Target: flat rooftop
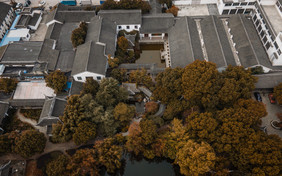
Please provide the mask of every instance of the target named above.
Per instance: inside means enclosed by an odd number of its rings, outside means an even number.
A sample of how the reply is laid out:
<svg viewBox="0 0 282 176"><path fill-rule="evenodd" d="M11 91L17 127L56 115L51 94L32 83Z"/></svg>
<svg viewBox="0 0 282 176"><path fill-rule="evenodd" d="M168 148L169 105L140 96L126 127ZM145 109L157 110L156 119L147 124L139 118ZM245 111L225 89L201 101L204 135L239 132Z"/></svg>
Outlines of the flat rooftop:
<svg viewBox="0 0 282 176"><path fill-rule="evenodd" d="M264 10L267 16L269 22L270 22L273 29L277 36L282 30L282 20L280 15L277 10L275 6L262 6L262 7Z"/></svg>
<svg viewBox="0 0 282 176"><path fill-rule="evenodd" d="M47 87L45 82L19 82L17 85L17 87L13 97L13 99L45 99L45 96L55 96L54 90L48 87Z"/></svg>

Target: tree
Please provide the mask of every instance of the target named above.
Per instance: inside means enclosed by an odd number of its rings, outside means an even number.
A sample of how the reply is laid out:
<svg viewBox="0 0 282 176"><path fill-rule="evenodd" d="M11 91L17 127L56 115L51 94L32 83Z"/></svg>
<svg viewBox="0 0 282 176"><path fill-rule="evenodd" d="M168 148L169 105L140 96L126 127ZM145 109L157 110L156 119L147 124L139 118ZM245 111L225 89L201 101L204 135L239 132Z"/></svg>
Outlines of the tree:
<svg viewBox="0 0 282 176"><path fill-rule="evenodd" d="M182 85L184 92L184 98L192 104L206 109L214 109L218 104L218 98L216 94L220 88L220 86L218 82L219 78L219 74L218 72L215 64L210 62L197 60L192 63L186 66L184 70L184 72L182 76Z"/></svg>
<svg viewBox="0 0 282 176"><path fill-rule="evenodd" d="M112 78L106 78L102 80L100 84L100 88L96 95L96 100L97 102L105 107L109 107L111 106L113 107L119 103L125 101L127 98L127 91L123 88L119 86L119 82L116 80Z"/></svg>
<svg viewBox="0 0 282 176"><path fill-rule="evenodd" d="M115 170L121 167L121 161L123 148L121 146L117 145L114 144L115 140L112 138L107 138L102 142L97 142L94 147L98 155L99 161L102 165L106 167L108 173L114 173Z"/></svg>
<svg viewBox="0 0 282 176"><path fill-rule="evenodd" d="M216 131L215 131L218 125L218 124L217 120L213 117L213 114L208 112L202 113L194 112L196 113L193 113L186 118L186 126L190 136L197 141L205 141L210 143L216 140Z"/></svg>
<svg viewBox="0 0 282 176"><path fill-rule="evenodd" d="M74 133L73 135L73 139L76 145L84 144L88 142L90 140L95 138L96 134L96 125L93 123L85 121L79 123L77 128L76 128Z"/></svg>
<svg viewBox="0 0 282 176"><path fill-rule="evenodd" d="M144 85L148 88L150 88L154 85L153 84L151 76L148 75L147 70L146 71L143 67L142 69L140 69L130 72L129 78L129 82L138 84L139 85Z"/></svg>
<svg viewBox="0 0 282 176"><path fill-rule="evenodd" d="M94 97L95 97L97 92L98 92L99 88L99 83L95 80L92 78L87 78L85 83L83 84L83 88L81 93L82 95L86 94L90 94Z"/></svg>
<svg viewBox="0 0 282 176"><path fill-rule="evenodd" d="M119 121L124 124L128 124L132 119L135 115L135 113L136 111L134 106L130 106L124 103L119 103L114 109L114 116L115 120Z"/></svg>
<svg viewBox="0 0 282 176"><path fill-rule="evenodd" d="M46 85L51 88L54 89L54 90L56 94L62 91L66 86L67 81L67 77L64 74L64 73L59 70L57 70L53 72L45 77Z"/></svg>
<svg viewBox="0 0 282 176"><path fill-rule="evenodd" d="M75 48L80 45L84 43L85 42L86 34L87 36L87 32L88 26L87 28L87 23L83 22L81 22L78 28L74 29L72 32L71 39L73 47Z"/></svg>
<svg viewBox="0 0 282 176"><path fill-rule="evenodd" d="M14 144L14 138L11 138L11 135L9 133L5 133L7 134L0 135L0 154L4 154L12 152L12 147Z"/></svg>
<svg viewBox="0 0 282 176"><path fill-rule="evenodd" d="M35 154L36 153L42 153L44 150L46 142L46 138L45 138L44 134L34 130L25 130L27 131L23 131L21 135L15 139L15 142L14 151L24 157L27 158Z"/></svg>
<svg viewBox="0 0 282 176"><path fill-rule="evenodd" d="M202 175L212 170L215 164L216 156L213 149L208 143L202 142L200 144L196 143L191 140L186 141L188 142L184 141L180 142L177 147L178 150L176 156L175 163L179 165L180 167L180 172L185 175L194 176Z"/></svg>
<svg viewBox="0 0 282 176"><path fill-rule="evenodd" d="M151 102L147 102L145 105L146 113L148 113L150 116L150 114L154 114L158 111L159 107L158 103L154 102L155 101L150 101Z"/></svg>
<svg viewBox="0 0 282 176"><path fill-rule="evenodd" d="M179 9L179 8L173 5L172 4L171 9L170 7L167 11L166 9L166 13L171 13L175 16L173 17L177 17L177 16Z"/></svg>
<svg viewBox="0 0 282 176"><path fill-rule="evenodd" d="M79 149L81 150L77 150L75 154L71 157L70 161L67 166L67 169L70 174L70 176L87 175L95 176L99 176L99 165L100 167L99 160L97 154L94 149Z"/></svg>
<svg viewBox="0 0 282 176"><path fill-rule="evenodd" d="M183 94L182 83L182 79L181 79L184 69L180 68L173 68L175 69L170 68L166 68L165 71L162 72L158 74L155 80L156 82L155 89L153 93L154 99L156 100L160 100L162 103L167 104L172 101L174 101L178 99L180 99Z"/></svg>
<svg viewBox="0 0 282 176"><path fill-rule="evenodd" d="M129 152L133 152L136 156L142 153L145 157L149 159L153 159L155 156L155 154L153 150L152 145L154 143L157 136L157 127L152 120L149 120L145 119L140 122L140 124L132 123L129 128L129 131L128 140L126 144L126 147Z"/></svg>
<svg viewBox="0 0 282 176"><path fill-rule="evenodd" d="M59 156L55 159L49 162L46 167L46 172L48 176L60 176L65 174L66 173L66 169L67 165L69 162L69 158L63 154Z"/></svg>
<svg viewBox="0 0 282 176"><path fill-rule="evenodd" d="M17 86L18 80L14 78L0 78L0 91L4 91L5 93L9 93L13 92L16 88Z"/></svg>
<svg viewBox="0 0 282 176"><path fill-rule="evenodd" d="M179 117L183 111L189 109L190 107L189 102L185 100L174 100L172 101L167 105L163 116L164 120L170 121L171 120L176 117Z"/></svg>
<svg viewBox="0 0 282 176"><path fill-rule="evenodd" d="M117 40L117 44L119 48L123 50L127 50L128 48L128 41L124 36L120 36Z"/></svg>
<svg viewBox="0 0 282 176"><path fill-rule="evenodd" d="M114 58L108 57L108 63L111 69L112 67L113 69L119 66L120 62L121 61L117 58Z"/></svg>
<svg viewBox="0 0 282 176"><path fill-rule="evenodd" d="M112 77L117 80L121 83L127 81L127 70L122 68L120 69L121 68L117 68L113 69L111 73L111 77Z"/></svg>
<svg viewBox="0 0 282 176"><path fill-rule="evenodd" d="M280 83L280 84L274 87L274 95L278 103L278 104L282 104L282 83Z"/></svg>

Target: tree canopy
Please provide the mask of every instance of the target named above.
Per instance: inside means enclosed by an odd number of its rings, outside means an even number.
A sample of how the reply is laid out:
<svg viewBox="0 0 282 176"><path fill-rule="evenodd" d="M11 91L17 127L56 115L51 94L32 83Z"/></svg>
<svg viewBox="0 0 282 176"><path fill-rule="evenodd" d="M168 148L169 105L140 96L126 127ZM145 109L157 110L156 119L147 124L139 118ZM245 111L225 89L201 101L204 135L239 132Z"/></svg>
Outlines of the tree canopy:
<svg viewBox="0 0 282 176"><path fill-rule="evenodd" d="M46 84L47 86L52 88L52 90L53 88L56 94L62 91L66 86L67 81L67 77L64 74L64 73L59 70L57 70L53 72L45 77Z"/></svg>
<svg viewBox="0 0 282 176"><path fill-rule="evenodd" d="M95 80L92 78L87 78L85 83L83 84L83 88L81 94L90 94L94 97L95 97L97 92L98 92L99 88L99 83Z"/></svg>
<svg viewBox="0 0 282 176"><path fill-rule="evenodd" d="M44 150L46 142L46 139L44 134L34 130L25 130L27 131L23 131L21 135L16 138L15 141L14 151L24 157L27 158L35 154L36 153L42 153Z"/></svg>
<svg viewBox="0 0 282 176"><path fill-rule="evenodd" d="M282 104L282 83L280 83L280 84L274 87L274 95L278 103L278 104Z"/></svg>
<svg viewBox="0 0 282 176"><path fill-rule="evenodd" d="M14 78L0 78L0 91L2 91L6 93L10 93L14 91L15 90L17 86L18 80Z"/></svg>

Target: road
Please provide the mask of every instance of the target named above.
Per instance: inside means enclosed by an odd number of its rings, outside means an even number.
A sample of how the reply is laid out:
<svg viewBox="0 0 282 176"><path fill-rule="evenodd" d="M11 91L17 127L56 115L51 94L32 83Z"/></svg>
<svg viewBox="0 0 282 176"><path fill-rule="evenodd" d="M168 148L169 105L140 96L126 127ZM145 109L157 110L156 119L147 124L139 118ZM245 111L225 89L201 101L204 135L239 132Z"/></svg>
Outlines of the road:
<svg viewBox="0 0 282 176"><path fill-rule="evenodd" d="M266 126L268 135L269 134L277 134L282 140L282 130L277 130L272 127L270 123L273 120L279 120L276 115L278 113L282 113L282 106L280 106L276 104L271 104L268 98L268 93L264 93L264 94L261 93L263 103L266 105L267 112L268 112L267 116L262 118L262 127Z"/></svg>

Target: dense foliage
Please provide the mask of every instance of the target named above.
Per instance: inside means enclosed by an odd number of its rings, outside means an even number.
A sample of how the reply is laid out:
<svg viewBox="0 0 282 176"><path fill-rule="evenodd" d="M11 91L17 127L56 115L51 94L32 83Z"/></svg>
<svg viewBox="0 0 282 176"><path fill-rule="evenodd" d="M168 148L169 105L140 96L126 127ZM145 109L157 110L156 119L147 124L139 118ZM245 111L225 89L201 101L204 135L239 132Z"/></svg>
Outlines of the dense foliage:
<svg viewBox="0 0 282 176"><path fill-rule="evenodd" d="M64 73L59 70L57 70L53 72L45 77L46 85L51 88L54 89L54 90L56 94L62 91L66 86L67 81L67 77L64 74Z"/></svg>
<svg viewBox="0 0 282 176"><path fill-rule="evenodd" d="M13 78L0 78L0 91L2 91L6 93L10 93L14 91L15 90L17 86L18 80Z"/></svg>
<svg viewBox="0 0 282 176"><path fill-rule="evenodd" d="M124 0L118 1L110 0L106 0L101 6L97 8L97 11L102 10L120 9L141 9L142 11L142 13L150 13L148 12L152 9L151 8L148 2L140 0Z"/></svg>
<svg viewBox="0 0 282 176"><path fill-rule="evenodd" d="M274 95L278 103L278 104L282 104L282 83L281 83L275 87L274 88Z"/></svg>
<svg viewBox="0 0 282 176"><path fill-rule="evenodd" d="M85 41L86 36L87 34L87 30L88 28L87 23L83 22L82 22L78 25L80 26L72 31L71 40L73 47L75 48L80 45L84 43Z"/></svg>

